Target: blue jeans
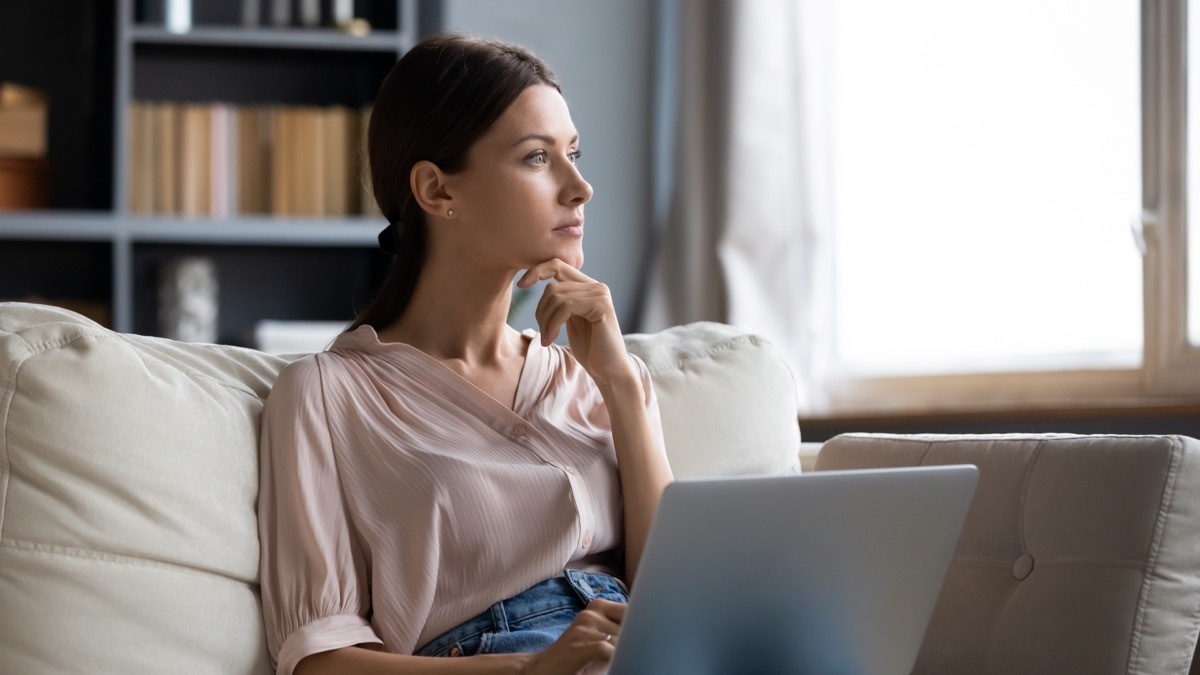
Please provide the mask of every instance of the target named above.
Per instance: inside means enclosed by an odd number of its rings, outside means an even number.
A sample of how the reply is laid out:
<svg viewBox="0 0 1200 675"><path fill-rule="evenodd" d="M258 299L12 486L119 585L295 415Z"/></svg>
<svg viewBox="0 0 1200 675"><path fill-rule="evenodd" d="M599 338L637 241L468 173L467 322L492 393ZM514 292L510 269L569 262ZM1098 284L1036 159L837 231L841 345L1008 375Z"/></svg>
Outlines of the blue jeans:
<svg viewBox="0 0 1200 675"><path fill-rule="evenodd" d="M568 569L563 576L544 581L509 599L498 602L482 613L439 636L417 650L415 656L469 656L478 654L531 653L542 651L551 645L571 623L579 612L594 598L623 602L628 602L627 590L621 581L609 575Z"/></svg>

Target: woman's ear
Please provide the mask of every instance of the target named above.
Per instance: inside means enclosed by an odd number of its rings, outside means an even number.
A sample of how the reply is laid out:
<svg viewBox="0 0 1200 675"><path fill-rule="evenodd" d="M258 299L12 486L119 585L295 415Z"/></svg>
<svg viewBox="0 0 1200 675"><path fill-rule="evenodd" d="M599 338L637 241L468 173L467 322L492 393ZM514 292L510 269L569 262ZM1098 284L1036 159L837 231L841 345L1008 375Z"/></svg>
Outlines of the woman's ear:
<svg viewBox="0 0 1200 675"><path fill-rule="evenodd" d="M425 212L433 216L444 217L452 207L452 199L447 189L447 183L446 176L437 165L427 160L421 160L414 165L410 173L410 186L413 194L418 203Z"/></svg>

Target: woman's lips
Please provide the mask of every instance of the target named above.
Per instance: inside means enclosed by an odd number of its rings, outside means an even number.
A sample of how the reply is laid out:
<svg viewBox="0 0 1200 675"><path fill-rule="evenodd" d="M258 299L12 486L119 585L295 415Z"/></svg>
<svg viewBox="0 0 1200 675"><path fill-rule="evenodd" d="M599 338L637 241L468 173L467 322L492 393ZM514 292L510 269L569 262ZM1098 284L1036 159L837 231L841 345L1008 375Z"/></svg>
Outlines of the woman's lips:
<svg viewBox="0 0 1200 675"><path fill-rule="evenodd" d="M577 220L566 223L554 229L554 233L566 236L583 236L583 220Z"/></svg>

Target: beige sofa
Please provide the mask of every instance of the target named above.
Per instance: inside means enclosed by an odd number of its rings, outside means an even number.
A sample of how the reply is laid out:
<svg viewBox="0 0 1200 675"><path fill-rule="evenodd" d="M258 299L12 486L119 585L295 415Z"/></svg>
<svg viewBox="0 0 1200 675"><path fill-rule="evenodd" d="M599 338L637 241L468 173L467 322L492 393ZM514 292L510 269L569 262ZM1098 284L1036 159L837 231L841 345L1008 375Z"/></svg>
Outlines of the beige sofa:
<svg viewBox="0 0 1200 675"><path fill-rule="evenodd" d="M116 673L261 674L270 673L257 598L257 415L276 374L290 359L243 349L116 334L64 309L0 302L0 674ZM1200 500L1196 441L1176 438L1069 437L939 438L844 436L817 449L799 444L793 382L782 361L766 341L725 325L697 324L650 335L630 335L626 344L648 362L659 398L671 463L679 477L793 472L801 464L829 468L951 462L974 462L981 467L980 487L918 663L919 673L1184 673L1194 648L1200 612L1200 535L1195 511Z"/></svg>

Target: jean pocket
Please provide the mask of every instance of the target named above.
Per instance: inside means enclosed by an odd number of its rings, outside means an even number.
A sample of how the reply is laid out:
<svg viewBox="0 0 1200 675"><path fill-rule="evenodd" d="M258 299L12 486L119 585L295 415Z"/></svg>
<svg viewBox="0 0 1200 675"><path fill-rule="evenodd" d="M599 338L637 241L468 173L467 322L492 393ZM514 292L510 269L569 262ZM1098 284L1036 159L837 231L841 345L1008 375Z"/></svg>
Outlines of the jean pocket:
<svg viewBox="0 0 1200 675"><path fill-rule="evenodd" d="M628 591L623 582L618 578L602 573L588 573L569 570L566 575L569 583L581 596L585 603L591 599L596 598L617 602L628 603Z"/></svg>

